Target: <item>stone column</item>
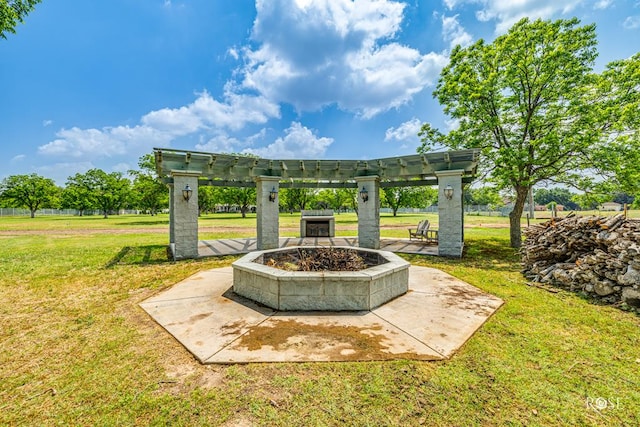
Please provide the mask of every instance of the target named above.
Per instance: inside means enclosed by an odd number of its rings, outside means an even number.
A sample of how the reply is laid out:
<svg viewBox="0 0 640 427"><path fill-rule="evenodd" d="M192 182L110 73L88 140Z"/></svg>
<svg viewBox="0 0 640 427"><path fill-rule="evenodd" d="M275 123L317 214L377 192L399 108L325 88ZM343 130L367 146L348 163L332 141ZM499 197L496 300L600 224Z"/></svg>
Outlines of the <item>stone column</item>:
<svg viewBox="0 0 640 427"><path fill-rule="evenodd" d="M374 249L380 249L380 209L379 186L379 176L364 176L356 178L357 185L358 215L358 237L359 247ZM368 200L364 201L360 194L364 187L367 192Z"/></svg>
<svg viewBox="0 0 640 427"><path fill-rule="evenodd" d="M270 194L272 191L279 192L279 183L280 177L264 176L256 177L257 201L257 250L264 250L279 248L279 195L276 195L275 200L270 201Z"/></svg>
<svg viewBox="0 0 640 427"><path fill-rule="evenodd" d="M179 171L172 171L173 185L170 185L170 231L171 249L175 260L194 258L198 258L198 180L199 172ZM188 185L192 192L191 196L188 201L183 198L183 190Z"/></svg>
<svg viewBox="0 0 640 427"><path fill-rule="evenodd" d="M440 256L456 257L461 258L464 244L464 222L462 180L463 170L449 170L434 172L438 179L438 212L439 216L438 237L438 251ZM452 199L448 199L445 195L445 191L449 186L453 191Z"/></svg>
<svg viewBox="0 0 640 427"><path fill-rule="evenodd" d="M168 184L169 192L169 203L170 227L169 232L170 236L170 245L171 253L174 254L175 244L175 240L174 215L174 183Z"/></svg>

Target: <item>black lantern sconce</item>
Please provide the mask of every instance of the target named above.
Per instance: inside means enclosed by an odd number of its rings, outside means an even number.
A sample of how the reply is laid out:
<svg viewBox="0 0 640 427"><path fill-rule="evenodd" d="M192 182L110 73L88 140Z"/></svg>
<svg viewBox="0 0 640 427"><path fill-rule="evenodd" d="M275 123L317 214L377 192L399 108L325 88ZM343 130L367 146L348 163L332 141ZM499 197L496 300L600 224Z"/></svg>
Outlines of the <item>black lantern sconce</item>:
<svg viewBox="0 0 640 427"><path fill-rule="evenodd" d="M368 192L364 186L363 186L362 190L359 193L362 200L362 201L366 203L368 200L369 199Z"/></svg>
<svg viewBox="0 0 640 427"><path fill-rule="evenodd" d="M454 192L454 191L453 187L449 184L444 188L443 192L446 199L451 200L453 196Z"/></svg>
<svg viewBox="0 0 640 427"><path fill-rule="evenodd" d="M274 186L271 191L269 193L269 201L274 203L277 197L278 192L276 190Z"/></svg>
<svg viewBox="0 0 640 427"><path fill-rule="evenodd" d="M185 201L188 202L190 199L192 194L192 190L188 184L187 184L183 190L182 189L182 194Z"/></svg>

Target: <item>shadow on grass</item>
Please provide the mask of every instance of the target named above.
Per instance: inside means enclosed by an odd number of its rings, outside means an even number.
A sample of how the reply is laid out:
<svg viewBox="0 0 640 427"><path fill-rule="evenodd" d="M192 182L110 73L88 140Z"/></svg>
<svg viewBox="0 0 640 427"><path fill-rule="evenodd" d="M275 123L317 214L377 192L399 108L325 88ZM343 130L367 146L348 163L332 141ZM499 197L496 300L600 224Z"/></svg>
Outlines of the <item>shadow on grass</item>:
<svg viewBox="0 0 640 427"><path fill-rule="evenodd" d="M112 268L117 265L138 265L155 264L173 262L170 258L168 251L169 249L167 245L146 245L144 246L126 246L121 249L118 254L105 265L105 268Z"/></svg>
<svg viewBox="0 0 640 427"><path fill-rule="evenodd" d="M466 239L463 257L459 259L453 258L438 257L419 255L404 255L402 256L410 262L419 265L427 261L432 265L462 265L475 268L480 268L493 271L508 272L516 271L520 270L520 257L517 251L510 247L508 239L488 237Z"/></svg>

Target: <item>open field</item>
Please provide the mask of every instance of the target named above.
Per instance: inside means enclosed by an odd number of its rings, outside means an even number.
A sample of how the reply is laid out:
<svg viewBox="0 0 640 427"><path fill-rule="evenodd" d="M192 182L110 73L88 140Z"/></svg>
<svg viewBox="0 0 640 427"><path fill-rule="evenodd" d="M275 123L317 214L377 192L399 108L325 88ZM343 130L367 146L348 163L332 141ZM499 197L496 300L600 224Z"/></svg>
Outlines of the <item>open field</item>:
<svg viewBox="0 0 640 427"><path fill-rule="evenodd" d="M0 425L301 425L429 425L438 426L497 425L640 425L640 317L611 307L597 305L574 294L529 287L519 272L518 256L508 247L508 218L465 216L467 254L463 260L405 257L415 264L439 268L505 300L505 304L451 360L439 363L406 361L354 363L260 364L226 366L202 366L138 307L138 303L196 272L230 264L235 258L194 260L175 263L167 261L168 215L148 216L13 218L0 219ZM200 220L200 238L255 236L255 215L242 220L238 215L207 215ZM437 215L383 216L382 237L406 237L407 230L426 217L437 223ZM338 234L354 236L358 224L353 214L336 216ZM281 235L297 234L299 215L281 215Z"/></svg>

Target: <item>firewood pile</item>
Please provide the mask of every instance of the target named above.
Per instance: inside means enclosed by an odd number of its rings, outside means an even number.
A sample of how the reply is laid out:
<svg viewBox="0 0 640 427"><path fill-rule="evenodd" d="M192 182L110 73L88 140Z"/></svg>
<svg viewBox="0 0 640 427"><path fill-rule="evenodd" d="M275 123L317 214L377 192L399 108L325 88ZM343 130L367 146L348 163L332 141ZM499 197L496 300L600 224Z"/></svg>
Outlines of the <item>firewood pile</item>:
<svg viewBox="0 0 640 427"><path fill-rule="evenodd" d="M524 275L533 282L557 286L595 296L608 303L626 302L631 307L640 307L640 221L625 219L622 214L611 217L591 216L584 217L573 215L560 219L553 219L544 223L530 226L524 231L525 241L521 250Z"/></svg>
<svg viewBox="0 0 640 427"><path fill-rule="evenodd" d="M301 248L294 252L281 255L277 258L272 258L267 261L266 265L273 267L291 271L356 271L368 268L366 261L357 251L343 248L322 247L320 248L307 249Z"/></svg>

